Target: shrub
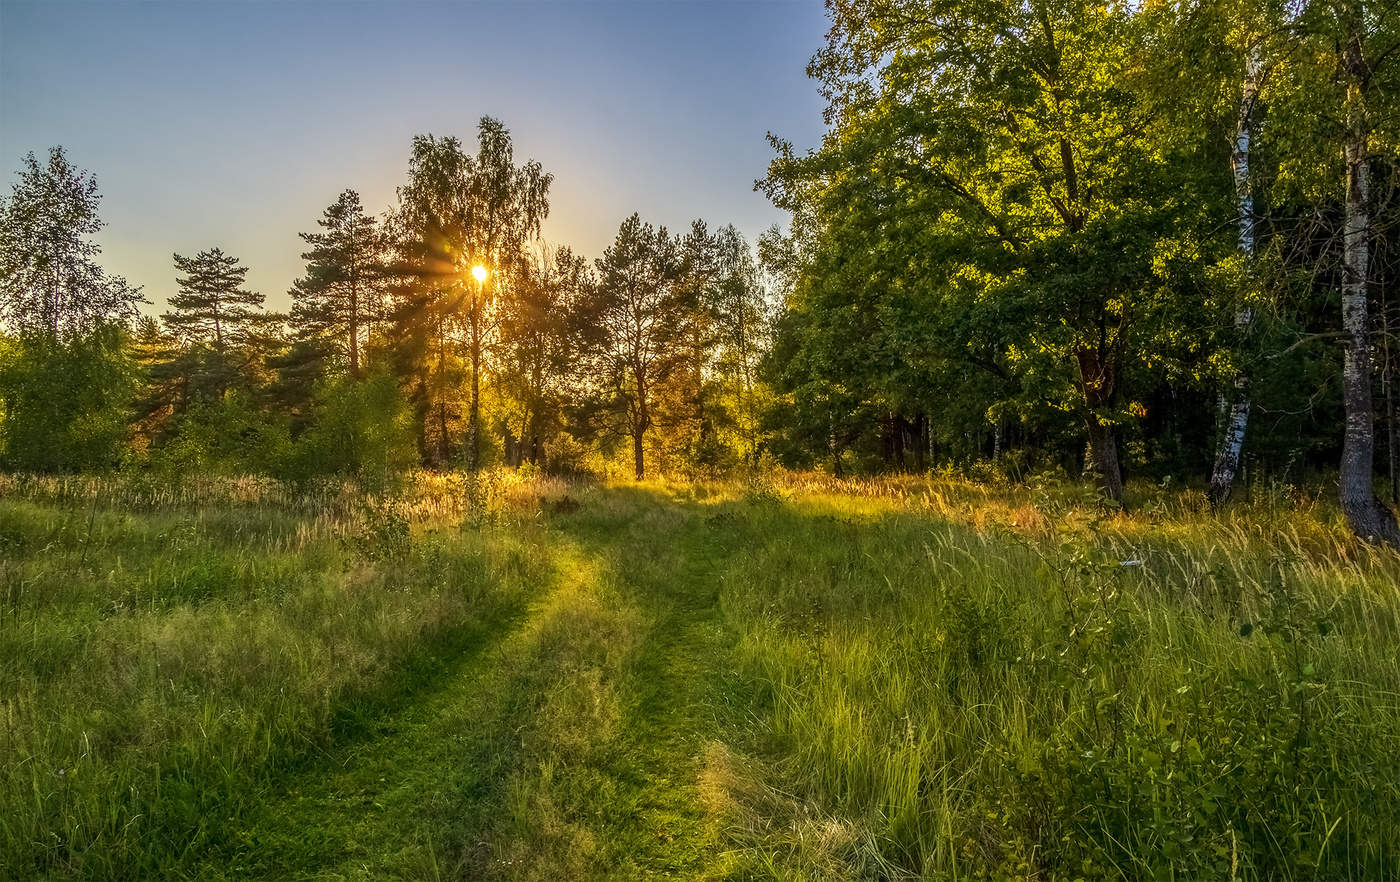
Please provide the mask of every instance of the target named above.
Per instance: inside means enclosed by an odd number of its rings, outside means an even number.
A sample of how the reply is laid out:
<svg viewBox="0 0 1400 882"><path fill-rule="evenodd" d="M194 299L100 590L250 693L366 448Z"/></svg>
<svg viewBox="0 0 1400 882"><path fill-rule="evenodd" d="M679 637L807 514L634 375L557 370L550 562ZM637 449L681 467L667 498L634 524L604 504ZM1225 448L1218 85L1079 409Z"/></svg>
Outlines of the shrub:
<svg viewBox="0 0 1400 882"><path fill-rule="evenodd" d="M108 325L64 343L39 337L0 338L0 463L8 469L39 472L64 472L105 469L118 465L129 452L128 407L136 387L136 368L128 352L125 329Z"/></svg>
<svg viewBox="0 0 1400 882"><path fill-rule="evenodd" d="M312 424L299 441L289 477L307 477L319 474L354 475L378 490L395 475L416 466L418 460L411 414L392 375L378 370L363 379L341 378L321 387L318 391Z"/></svg>

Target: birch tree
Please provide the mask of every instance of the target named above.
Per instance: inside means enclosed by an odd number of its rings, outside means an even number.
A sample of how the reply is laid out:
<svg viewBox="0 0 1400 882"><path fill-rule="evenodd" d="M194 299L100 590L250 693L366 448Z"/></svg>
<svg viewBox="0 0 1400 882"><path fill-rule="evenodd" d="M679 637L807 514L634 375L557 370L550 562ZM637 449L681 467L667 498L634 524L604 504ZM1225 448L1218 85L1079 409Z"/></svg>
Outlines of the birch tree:
<svg viewBox="0 0 1400 882"><path fill-rule="evenodd" d="M1238 220L1238 248L1247 274L1252 268L1256 247L1256 225L1250 160L1262 64L1262 47L1256 39L1246 51L1244 75L1237 123L1232 144L1231 163ZM1242 367L1236 373L1225 425L1211 475L1209 498L1217 508L1229 499L1240 460L1246 434L1251 405L1249 371ZM1248 333L1254 321L1253 309L1247 301L1239 306L1235 316L1235 328L1242 336Z"/></svg>
<svg viewBox="0 0 1400 882"><path fill-rule="evenodd" d="M90 238L104 226L98 214L100 197L95 176L73 165L61 145L51 148L46 163L41 164L32 152L24 156L23 165L8 197L0 198L0 318L21 332L39 334L56 341L84 334L103 323L133 321L144 298L121 277L109 276L96 261L102 249Z"/></svg>
<svg viewBox="0 0 1400 882"><path fill-rule="evenodd" d="M1369 302L1371 224L1370 201L1369 101L1374 70L1368 54L1367 11L1362 0L1344 0L1335 7L1339 28L1339 64L1345 84L1344 138L1345 184L1341 304L1345 351L1343 366L1343 395L1345 406L1345 428L1339 474L1340 505L1357 535L1400 545L1400 532L1393 513L1376 497L1373 484L1375 414L1373 405Z"/></svg>
<svg viewBox="0 0 1400 882"><path fill-rule="evenodd" d="M480 461L481 384L485 357L499 322L498 297L504 295L515 266L524 258L525 247L537 237L549 210L548 191L553 179L534 160L515 165L511 136L500 121L484 116L478 125L478 153L467 155L456 137L416 136L407 185L399 190L398 224L408 238L408 271L427 289L426 312L437 327L435 334L439 369L446 366L448 341L453 326L460 327L470 369L466 453L467 467L475 471ZM440 451L445 452L447 425L445 397L439 393Z"/></svg>
<svg viewBox="0 0 1400 882"><path fill-rule="evenodd" d="M687 304L679 283L681 266L680 245L663 227L655 228L634 214L622 223L615 241L596 262L596 285L582 318L587 325L596 384L607 398L613 412L624 418L622 428L632 441L634 474L639 481L645 474L645 440L653 425L654 396L684 357L683 344Z"/></svg>

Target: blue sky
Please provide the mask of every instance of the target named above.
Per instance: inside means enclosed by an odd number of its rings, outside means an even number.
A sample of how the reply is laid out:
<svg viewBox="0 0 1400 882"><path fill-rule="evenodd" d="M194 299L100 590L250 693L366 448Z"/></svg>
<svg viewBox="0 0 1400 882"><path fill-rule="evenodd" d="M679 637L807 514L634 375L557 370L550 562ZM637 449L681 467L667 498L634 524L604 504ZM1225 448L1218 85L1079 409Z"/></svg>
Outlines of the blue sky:
<svg viewBox="0 0 1400 882"><path fill-rule="evenodd" d="M546 237L597 257L628 213L679 229L698 216L715 225L732 222L751 238L785 217L751 189L772 155L763 137L770 130L805 149L820 139L822 102L804 69L827 27L820 0L755 0L748 2L661 0L522 0L513 3L315 2L25 2L0 0L0 164L8 184L24 153L63 144L75 162L97 174L103 198L104 265L141 285L158 310L175 285L170 255L218 245L250 265L249 283L279 309L301 268L299 231L308 230L343 188L356 188L374 211L389 207L405 172L411 136L417 133L455 134L474 147L476 119L485 114L502 118L514 136L517 158L536 157L555 177Z"/></svg>

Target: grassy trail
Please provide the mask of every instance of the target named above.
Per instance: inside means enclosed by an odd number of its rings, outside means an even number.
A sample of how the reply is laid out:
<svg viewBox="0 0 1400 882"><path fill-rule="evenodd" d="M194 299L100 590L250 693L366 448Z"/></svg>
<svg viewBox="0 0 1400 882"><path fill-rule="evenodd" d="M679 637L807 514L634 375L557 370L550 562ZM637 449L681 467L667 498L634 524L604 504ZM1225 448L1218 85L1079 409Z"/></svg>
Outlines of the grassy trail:
<svg viewBox="0 0 1400 882"><path fill-rule="evenodd" d="M557 518L549 534L554 576L523 611L455 659L446 659L435 682L381 715L353 726L321 757L274 784L255 813L231 823L225 846L191 875L201 878L415 879L694 878L704 876L718 849L696 789L702 754L715 733L720 668L727 645L719 623L711 534L697 510L639 492L628 504Z"/></svg>
<svg viewBox="0 0 1400 882"><path fill-rule="evenodd" d="M628 689L632 699L623 728L628 742L611 771L625 786L625 799L613 806L607 837L610 865L621 868L636 867L638 877L695 878L714 870L717 832L702 809L697 787L705 746L717 737L725 699L723 666L730 643L720 621L715 558L722 552L694 506L681 504L681 516L659 535L649 535L651 521L644 515L632 521L630 534L615 537L616 571L634 573L630 588L652 623L630 669ZM668 514L675 517L677 500L666 500Z"/></svg>

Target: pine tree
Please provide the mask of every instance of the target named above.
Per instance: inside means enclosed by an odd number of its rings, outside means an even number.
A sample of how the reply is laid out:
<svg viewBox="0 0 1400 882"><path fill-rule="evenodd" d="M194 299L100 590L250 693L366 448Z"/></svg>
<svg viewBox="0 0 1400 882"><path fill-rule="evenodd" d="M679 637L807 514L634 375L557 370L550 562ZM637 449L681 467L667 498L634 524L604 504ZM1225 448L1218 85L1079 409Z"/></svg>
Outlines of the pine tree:
<svg viewBox="0 0 1400 882"><path fill-rule="evenodd" d="M174 254L176 270L186 275L176 280L181 290L168 301L173 310L163 314L162 319L171 330L185 342L211 343L215 351L222 353L243 343L264 300L264 295L243 289L248 268L240 265L236 257L224 254L218 247L200 252L192 258Z"/></svg>
<svg viewBox="0 0 1400 882"><path fill-rule="evenodd" d="M295 436L299 435L313 423L316 390L325 379L329 362L328 343L324 338L313 336L300 336L282 351L268 357L265 362L273 377L263 393L276 412L287 415L291 432Z"/></svg>
<svg viewBox="0 0 1400 882"><path fill-rule="evenodd" d="M293 324L302 336L328 337L338 340L351 377L361 376L363 342L382 317L382 296L385 273L385 241L375 218L364 213L359 194L346 189L317 222L324 232L299 234L311 248L301 256L307 263L305 276L295 281L290 292L294 302L292 313Z"/></svg>

